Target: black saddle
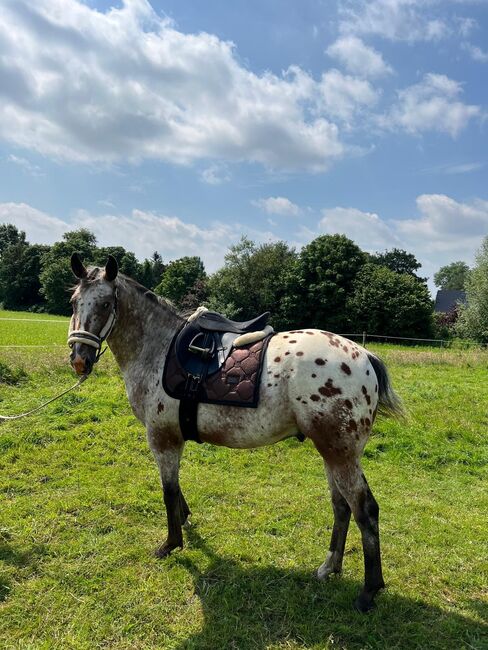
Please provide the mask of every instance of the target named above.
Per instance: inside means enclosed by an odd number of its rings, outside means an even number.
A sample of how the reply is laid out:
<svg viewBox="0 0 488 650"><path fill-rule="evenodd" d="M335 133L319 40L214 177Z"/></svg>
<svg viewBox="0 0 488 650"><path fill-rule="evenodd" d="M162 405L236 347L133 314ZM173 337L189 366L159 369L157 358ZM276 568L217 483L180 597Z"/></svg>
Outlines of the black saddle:
<svg viewBox="0 0 488 650"><path fill-rule="evenodd" d="M210 311L205 311L195 321L201 329L217 332L230 332L238 334L254 331L258 331L264 329L270 316L270 312L266 312L248 321L240 322L233 321L218 313Z"/></svg>
<svg viewBox="0 0 488 650"><path fill-rule="evenodd" d="M261 330L265 327L270 314L267 312L253 319L243 322L235 322L218 313L207 311L194 320L187 323L178 334L175 341L175 352L179 363L185 372L193 379L192 386L188 386L188 398L198 399L198 384L206 377L214 373L224 364L232 349L233 343L237 337L244 333Z"/></svg>
<svg viewBox="0 0 488 650"><path fill-rule="evenodd" d="M192 321L186 323L173 339L163 373L163 386L168 394L180 400L180 425L185 439L199 440L196 424L196 409L200 401L207 401L204 396L203 386L207 378L222 368L233 349L233 344L236 338L245 333L262 330L266 325L271 312L266 312L251 320L242 322L233 321L216 312L206 311ZM172 357L176 360L178 369L184 381L179 384L177 393L172 389L168 380L169 366L173 364Z"/></svg>

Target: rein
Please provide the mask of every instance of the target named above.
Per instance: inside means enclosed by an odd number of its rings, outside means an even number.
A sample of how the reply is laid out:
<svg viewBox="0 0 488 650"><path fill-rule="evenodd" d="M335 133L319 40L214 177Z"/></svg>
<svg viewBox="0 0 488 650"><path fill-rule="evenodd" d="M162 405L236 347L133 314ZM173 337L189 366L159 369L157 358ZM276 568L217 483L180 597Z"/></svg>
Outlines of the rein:
<svg viewBox="0 0 488 650"><path fill-rule="evenodd" d="M40 410L49 404L53 402L69 392L80 386L88 377L88 375L84 375L80 377L77 383L62 392L56 396L52 398L40 405L24 413L18 415L10 416L6 416L0 415L0 422L5 421L9 421L16 420L30 415Z"/></svg>

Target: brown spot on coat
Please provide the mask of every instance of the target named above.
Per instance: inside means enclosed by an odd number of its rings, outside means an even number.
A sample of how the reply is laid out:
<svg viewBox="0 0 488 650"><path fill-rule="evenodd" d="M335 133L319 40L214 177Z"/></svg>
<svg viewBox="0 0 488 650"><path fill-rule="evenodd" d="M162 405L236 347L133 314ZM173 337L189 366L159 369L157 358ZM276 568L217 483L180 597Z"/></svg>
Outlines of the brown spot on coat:
<svg viewBox="0 0 488 650"><path fill-rule="evenodd" d="M316 394L312 394L310 397L311 400L314 401L318 401L320 400L320 396Z"/></svg>
<svg viewBox="0 0 488 650"><path fill-rule="evenodd" d="M335 395L342 394L342 389L333 385L333 381L330 377L325 384L318 389L323 396L330 397Z"/></svg>
<svg viewBox="0 0 488 650"><path fill-rule="evenodd" d="M349 375L351 374L351 370L349 366L345 363L343 362L341 365L341 369L345 374Z"/></svg>
<svg viewBox="0 0 488 650"><path fill-rule="evenodd" d="M293 344L297 342L297 340L292 339L288 342L291 344Z"/></svg>
<svg viewBox="0 0 488 650"><path fill-rule="evenodd" d="M303 356L304 353L302 351L298 351L296 354L296 356Z"/></svg>
<svg viewBox="0 0 488 650"><path fill-rule="evenodd" d="M278 357L275 357L274 361L278 363L279 362L281 361L281 357L280 356L276 356Z"/></svg>
<svg viewBox="0 0 488 650"><path fill-rule="evenodd" d="M158 402L157 410L158 414L164 411L164 404L160 402Z"/></svg>
<svg viewBox="0 0 488 650"><path fill-rule="evenodd" d="M316 364L322 366L326 364L326 360L320 358L316 358L315 361Z"/></svg>
<svg viewBox="0 0 488 650"><path fill-rule="evenodd" d="M353 406L351 401L348 399L347 398L344 402L344 405L350 410L352 410Z"/></svg>

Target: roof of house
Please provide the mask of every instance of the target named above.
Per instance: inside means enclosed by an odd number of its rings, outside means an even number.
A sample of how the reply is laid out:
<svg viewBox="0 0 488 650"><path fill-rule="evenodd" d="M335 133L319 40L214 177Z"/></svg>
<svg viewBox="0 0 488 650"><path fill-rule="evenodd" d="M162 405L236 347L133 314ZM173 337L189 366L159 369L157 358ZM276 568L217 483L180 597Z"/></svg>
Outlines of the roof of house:
<svg viewBox="0 0 488 650"><path fill-rule="evenodd" d="M444 313L448 312L455 307L457 303L466 304L467 301L466 296L466 292L462 290L439 290L437 293L435 302L434 311Z"/></svg>

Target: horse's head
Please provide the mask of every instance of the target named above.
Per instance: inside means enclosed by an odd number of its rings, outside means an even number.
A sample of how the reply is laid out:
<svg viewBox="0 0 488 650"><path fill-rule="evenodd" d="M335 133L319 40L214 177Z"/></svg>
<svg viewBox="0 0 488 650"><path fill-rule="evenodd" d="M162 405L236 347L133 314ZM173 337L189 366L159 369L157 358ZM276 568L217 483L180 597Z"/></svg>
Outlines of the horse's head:
<svg viewBox="0 0 488 650"><path fill-rule="evenodd" d="M71 258L71 266L74 274L79 281L71 299L73 310L68 341L71 348L70 360L73 368L78 375L88 375L91 371L100 354L102 343L109 335L115 323L117 306L117 290L115 281L118 273L118 267L117 262L113 256L109 255L105 268L94 268L86 269L79 255L75 252Z"/></svg>

